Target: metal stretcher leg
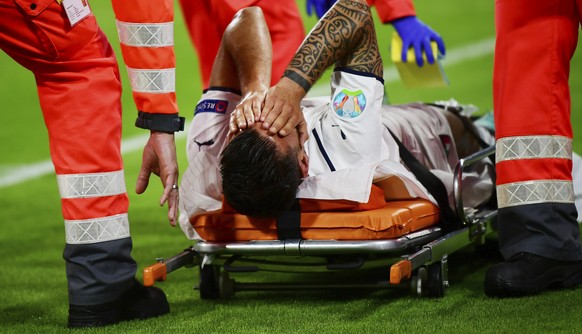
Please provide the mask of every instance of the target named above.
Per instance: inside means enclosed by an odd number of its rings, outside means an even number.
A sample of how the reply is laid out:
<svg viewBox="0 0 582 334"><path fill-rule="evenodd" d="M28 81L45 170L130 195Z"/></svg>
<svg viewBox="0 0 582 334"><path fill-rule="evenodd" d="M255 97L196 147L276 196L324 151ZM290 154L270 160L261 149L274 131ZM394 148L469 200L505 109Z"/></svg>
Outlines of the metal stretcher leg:
<svg viewBox="0 0 582 334"><path fill-rule="evenodd" d="M167 274L182 267L192 267L198 264L199 260L192 246L182 252L166 260L159 259L157 263L143 269L143 282L144 286L153 286L156 281L165 281Z"/></svg>

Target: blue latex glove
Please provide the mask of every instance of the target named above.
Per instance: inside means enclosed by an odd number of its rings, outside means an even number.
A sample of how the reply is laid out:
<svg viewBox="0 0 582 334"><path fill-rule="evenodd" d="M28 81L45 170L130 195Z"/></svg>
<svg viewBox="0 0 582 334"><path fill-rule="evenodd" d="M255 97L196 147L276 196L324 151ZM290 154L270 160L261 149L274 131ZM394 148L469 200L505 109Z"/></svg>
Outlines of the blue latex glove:
<svg viewBox="0 0 582 334"><path fill-rule="evenodd" d="M313 7L318 18L321 18L333 5L336 1L337 0L307 0L306 3L306 10L308 15L311 16L312 14L312 9Z"/></svg>
<svg viewBox="0 0 582 334"><path fill-rule="evenodd" d="M394 20L391 23L403 41L402 56L402 61L407 62L407 52L410 47L414 47L416 62L418 66L422 67L424 63L422 52L424 50L429 64L433 64L435 60L435 56L432 51L431 45L431 40L433 40L437 43L439 52L444 55L446 51L444 43L440 36L428 26L414 16L409 16Z"/></svg>

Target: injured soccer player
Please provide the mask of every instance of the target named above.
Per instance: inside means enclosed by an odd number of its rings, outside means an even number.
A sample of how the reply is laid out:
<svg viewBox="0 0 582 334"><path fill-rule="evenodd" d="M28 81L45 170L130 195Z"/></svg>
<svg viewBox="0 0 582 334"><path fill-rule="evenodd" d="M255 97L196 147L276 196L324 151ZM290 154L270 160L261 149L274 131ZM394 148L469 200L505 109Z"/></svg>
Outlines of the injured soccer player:
<svg viewBox="0 0 582 334"><path fill-rule="evenodd" d="M476 126L466 117L441 106L418 103L403 105L383 105L383 66L377 43L372 16L366 1L340 0L321 19L303 42L279 83L269 89L271 47L268 34L260 9L251 7L238 12L225 32L212 72L209 89L204 92L196 108L187 139L188 168L183 175L180 190L180 225L190 239L200 238L189 223L190 217L202 212L218 210L227 205L242 214L254 217L276 217L291 207L296 199L340 200L366 204L369 200L373 184L380 185L387 200L423 198L436 203L426 188L402 162L394 135L429 170L439 177L452 197L453 172L459 158L477 151L484 146L493 145L494 137L484 127ZM464 205L475 206L489 201L494 189L492 180L493 163L486 159L464 174ZM335 65L331 78L331 95L319 98L304 98L310 88L326 69Z"/></svg>

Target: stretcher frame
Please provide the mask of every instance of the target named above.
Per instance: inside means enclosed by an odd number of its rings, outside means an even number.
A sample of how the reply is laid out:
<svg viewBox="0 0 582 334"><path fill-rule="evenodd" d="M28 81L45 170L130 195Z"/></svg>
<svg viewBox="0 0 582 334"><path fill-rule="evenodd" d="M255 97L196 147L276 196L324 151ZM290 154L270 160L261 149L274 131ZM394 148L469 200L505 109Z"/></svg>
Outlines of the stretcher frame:
<svg viewBox="0 0 582 334"><path fill-rule="evenodd" d="M483 244L486 238L495 232L496 207L464 208L462 196L462 178L464 170L478 161L493 156L496 147L492 146L460 160L455 169L453 182L455 212L462 222L462 226L446 233L438 226L431 226L394 239L350 241L332 240L273 240L222 242L198 241L178 254L167 259L161 259L143 270L144 285L151 286L157 281L166 281L167 274L183 267L200 267L200 283L194 288L199 290L201 299L229 298L239 291L298 290L341 288L346 289L366 288L379 289L407 286L420 296L443 297L448 286L448 256L464 248ZM346 283L314 281L245 283L236 281L230 277L230 273L251 273L261 271L280 271L294 273L302 273L322 271L350 271L380 266L390 269L386 279L375 282L354 282Z"/></svg>

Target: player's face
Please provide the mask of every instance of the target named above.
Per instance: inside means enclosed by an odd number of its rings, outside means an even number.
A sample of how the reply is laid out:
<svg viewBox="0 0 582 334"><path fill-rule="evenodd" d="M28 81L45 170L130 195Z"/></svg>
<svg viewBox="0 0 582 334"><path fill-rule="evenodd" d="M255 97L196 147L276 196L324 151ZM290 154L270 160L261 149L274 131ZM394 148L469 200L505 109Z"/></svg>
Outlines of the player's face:
<svg viewBox="0 0 582 334"><path fill-rule="evenodd" d="M303 145L300 141L298 130L296 129L290 132L287 136L283 137L277 134L273 135L269 135L266 130L262 128L261 123L257 123L255 126L257 130L261 135L265 136L274 141L277 146L282 152L286 153L290 150L297 152L297 156L300 167L303 177L307 177L308 171L308 158Z"/></svg>

